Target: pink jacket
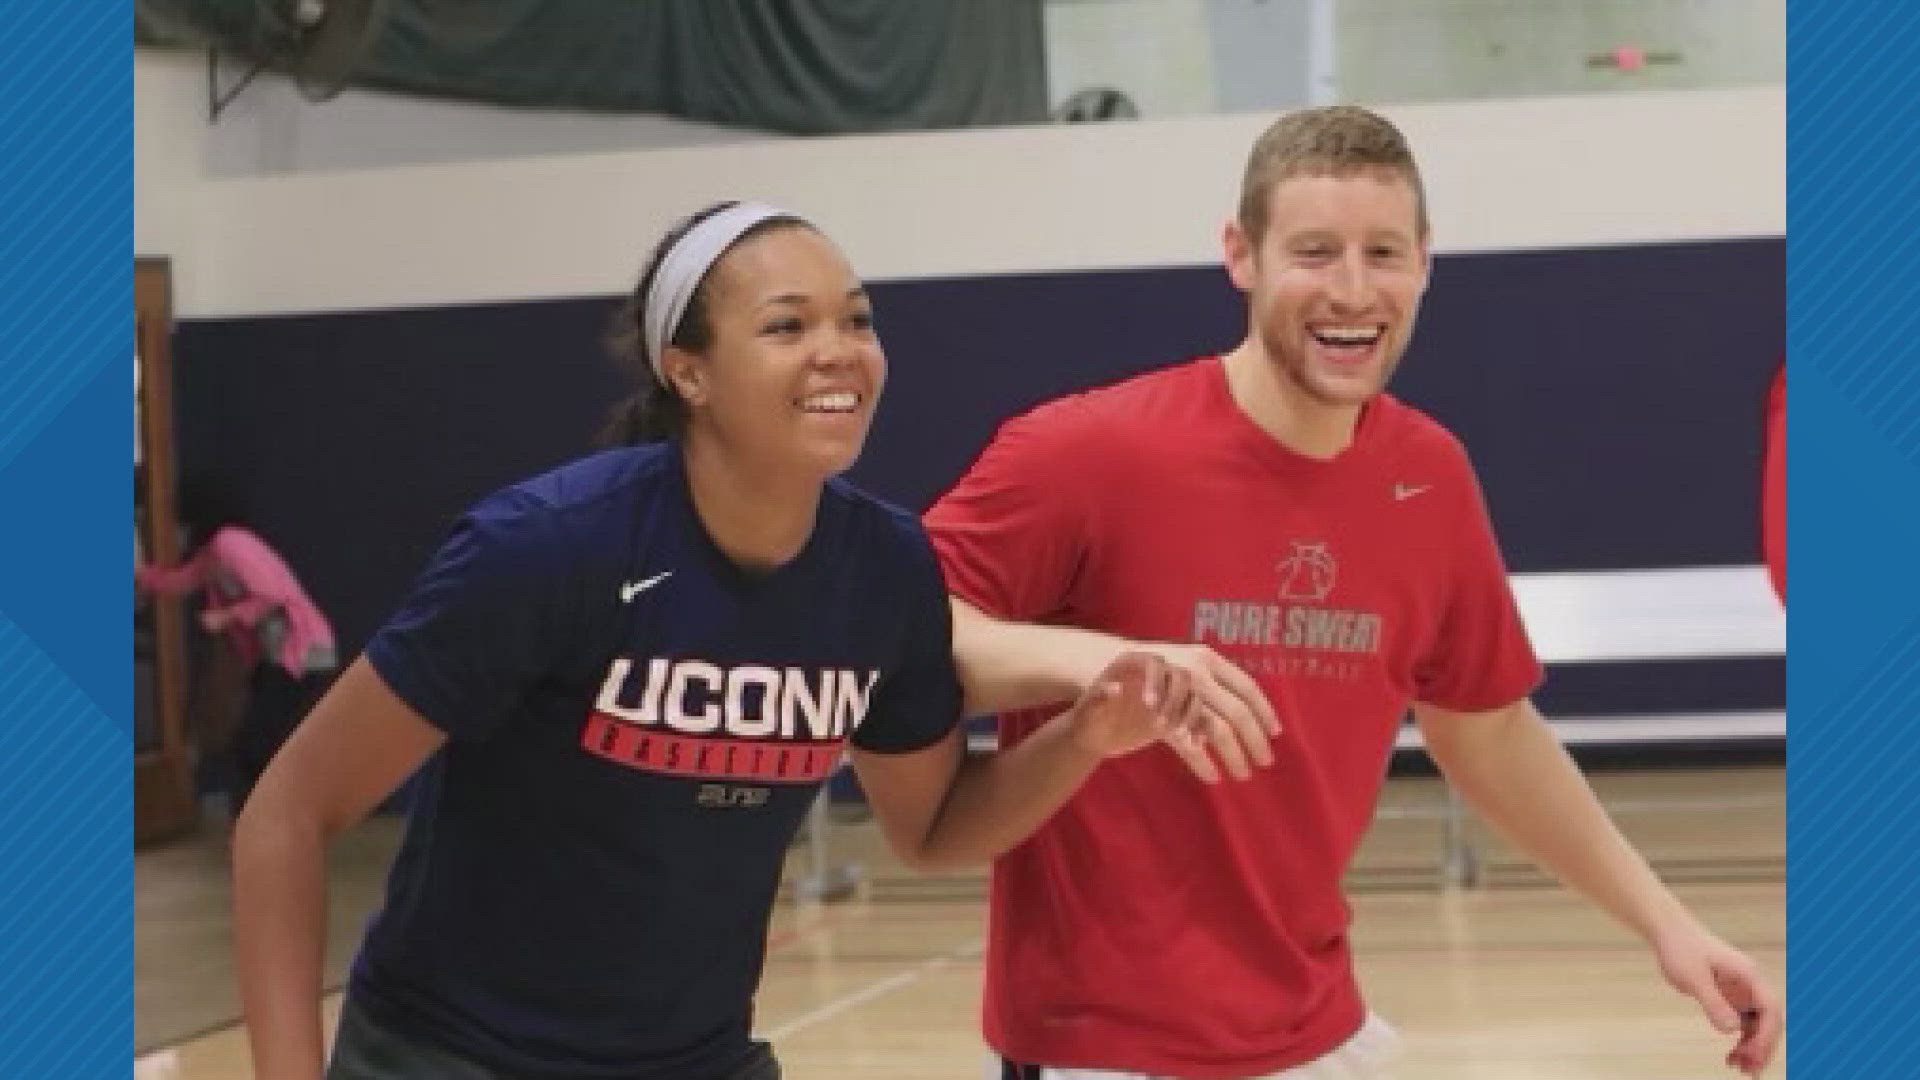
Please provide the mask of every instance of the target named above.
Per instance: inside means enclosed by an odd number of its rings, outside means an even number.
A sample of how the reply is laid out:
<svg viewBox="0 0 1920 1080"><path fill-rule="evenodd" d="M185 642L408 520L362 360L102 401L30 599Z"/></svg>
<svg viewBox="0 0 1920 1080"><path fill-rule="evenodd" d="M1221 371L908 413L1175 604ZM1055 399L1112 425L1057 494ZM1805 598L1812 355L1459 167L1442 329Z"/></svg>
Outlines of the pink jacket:
<svg viewBox="0 0 1920 1080"><path fill-rule="evenodd" d="M183 595L205 587L209 598L201 616L204 626L225 633L230 643L249 664L267 655L295 677L336 666L335 647L331 626L311 601L286 563L257 535L239 526L222 527L192 558L173 568L144 567L136 570L136 583L142 588L170 595Z"/></svg>

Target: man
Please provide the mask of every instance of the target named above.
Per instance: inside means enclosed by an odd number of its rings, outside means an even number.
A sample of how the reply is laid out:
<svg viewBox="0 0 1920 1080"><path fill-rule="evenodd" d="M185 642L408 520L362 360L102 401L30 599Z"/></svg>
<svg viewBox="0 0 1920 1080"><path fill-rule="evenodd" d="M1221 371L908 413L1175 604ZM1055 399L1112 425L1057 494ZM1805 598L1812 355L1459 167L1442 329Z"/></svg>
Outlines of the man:
<svg viewBox="0 0 1920 1080"><path fill-rule="evenodd" d="M1284 116L1254 144L1224 248L1230 278L1249 300L1249 333L1233 352L1167 368L1045 405L1006 424L965 477L926 516L954 600L956 648L973 710L1002 712L1001 739L1020 741L1048 714L1028 710L1075 694L1128 639L1151 641L1193 675L1216 728L1211 748L1236 781L1202 786L1188 772L1211 772L1208 746L1183 740L1107 764L1036 835L995 863L986 974L985 1033L1011 1076L1333 1077L1378 1075L1394 1037L1365 1008L1354 979L1340 878L1371 817L1399 720L1412 706L1431 753L1461 794L1540 862L1646 940L1670 983L1698 1000L1717 1029L1738 1037L1727 1064L1755 1074L1774 1051L1781 1010L1752 962L1696 922L1621 837L1529 698L1542 673L1518 616L1472 466L1450 433L1383 391L1409 340L1430 269L1430 237L1420 174L1401 133L1366 109L1333 106Z"/></svg>

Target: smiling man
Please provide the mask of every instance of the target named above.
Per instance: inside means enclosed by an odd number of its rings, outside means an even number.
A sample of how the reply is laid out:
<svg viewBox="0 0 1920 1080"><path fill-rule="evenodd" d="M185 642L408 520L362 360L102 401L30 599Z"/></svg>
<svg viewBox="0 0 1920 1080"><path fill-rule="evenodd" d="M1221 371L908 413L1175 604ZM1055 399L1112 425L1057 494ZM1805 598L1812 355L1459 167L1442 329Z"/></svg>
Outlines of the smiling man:
<svg viewBox="0 0 1920 1080"><path fill-rule="evenodd" d="M1409 341L1430 271L1429 223L1418 168L1399 130L1366 109L1334 106L1286 115L1255 142L1223 245L1227 270L1248 301L1248 332L1237 348L1047 404L1005 424L966 476L926 516L955 608L955 648L972 711L1001 713L1002 742L1018 744L1135 638L1190 671L1215 724L1211 740L1159 746L1103 768L1033 838L996 860L992 882L984 1025L1005 1077L1353 1078L1386 1076L1395 1036L1367 1010L1354 977L1341 877L1370 820L1400 720L1413 708L1433 756L1464 796L1540 862L1649 942L1664 975L1735 1042L1727 1064L1756 1073L1773 1053L1780 1008L1753 964L1690 915L1623 839L1528 698L1542 676L1514 603L1477 480L1462 446L1434 421L1383 392ZM1206 754L1218 754L1232 782L1194 782Z"/></svg>

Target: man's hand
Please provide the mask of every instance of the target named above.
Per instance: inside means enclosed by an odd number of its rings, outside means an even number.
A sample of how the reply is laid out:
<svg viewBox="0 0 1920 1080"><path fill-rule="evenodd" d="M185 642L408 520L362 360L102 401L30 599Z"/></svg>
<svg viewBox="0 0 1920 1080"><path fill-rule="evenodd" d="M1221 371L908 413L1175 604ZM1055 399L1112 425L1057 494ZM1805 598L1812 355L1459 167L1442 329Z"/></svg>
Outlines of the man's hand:
<svg viewBox="0 0 1920 1080"><path fill-rule="evenodd" d="M1131 752L1156 739L1165 741L1200 779L1213 784L1221 779L1221 765L1234 779L1249 779L1254 768L1273 764L1271 741L1281 728L1273 709L1251 677L1206 646L1133 642L1102 669L1075 705L1075 738L1085 749L1108 756Z"/></svg>
<svg viewBox="0 0 1920 1080"><path fill-rule="evenodd" d="M1198 705L1190 676L1149 651L1125 651L1109 663L1071 708L1068 715L1073 744L1090 754L1104 758L1128 754L1166 736L1173 729L1198 724Z"/></svg>
<svg viewBox="0 0 1920 1080"><path fill-rule="evenodd" d="M1173 727L1164 738L1199 778L1212 784L1220 779L1219 764L1235 779L1248 779L1254 768L1273 764L1272 740L1280 733L1281 725L1273 707L1262 690L1246 672L1203 644L1142 644L1142 648L1154 650L1174 668L1188 673L1199 708L1198 723Z"/></svg>
<svg viewBox="0 0 1920 1080"><path fill-rule="evenodd" d="M1782 1005L1753 960L1704 929L1693 924L1652 941L1663 976L1676 989L1698 1001L1716 1030L1739 1037L1726 1059L1727 1064L1749 1076L1757 1076L1772 1059L1783 1027Z"/></svg>

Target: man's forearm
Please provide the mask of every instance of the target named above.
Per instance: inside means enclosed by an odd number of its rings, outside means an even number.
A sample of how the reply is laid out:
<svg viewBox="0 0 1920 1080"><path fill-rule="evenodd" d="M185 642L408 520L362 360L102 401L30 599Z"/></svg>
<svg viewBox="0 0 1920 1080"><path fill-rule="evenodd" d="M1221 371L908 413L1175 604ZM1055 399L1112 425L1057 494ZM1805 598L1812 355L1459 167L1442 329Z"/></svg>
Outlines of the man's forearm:
<svg viewBox="0 0 1920 1080"><path fill-rule="evenodd" d="M1530 703L1523 701L1500 714L1462 715L1422 709L1422 724L1429 750L1460 794L1493 826L1570 887L1651 942L1664 932L1692 923L1692 917L1615 826L1591 788L1548 725Z"/></svg>
<svg viewBox="0 0 1920 1080"><path fill-rule="evenodd" d="M967 602L956 598L952 599L954 654L966 696L967 712L983 714L1055 704L1073 699L1127 643L1118 637L1078 628L1009 622L986 615Z"/></svg>

